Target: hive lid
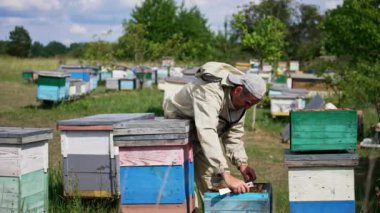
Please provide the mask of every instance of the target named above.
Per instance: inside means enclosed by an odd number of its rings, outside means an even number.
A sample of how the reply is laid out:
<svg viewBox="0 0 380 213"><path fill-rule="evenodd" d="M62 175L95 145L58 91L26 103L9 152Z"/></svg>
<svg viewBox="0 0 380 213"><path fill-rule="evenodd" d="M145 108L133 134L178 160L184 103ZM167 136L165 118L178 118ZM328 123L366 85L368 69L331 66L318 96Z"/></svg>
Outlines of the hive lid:
<svg viewBox="0 0 380 213"><path fill-rule="evenodd" d="M52 129L48 128L31 128L11 127L0 127L0 144L22 144L35 142L52 139Z"/></svg>
<svg viewBox="0 0 380 213"><path fill-rule="evenodd" d="M108 125L110 126L116 123L129 121L133 120L148 119L153 119L155 114L151 113L121 113L119 114L101 114L90 116L85 117L58 121L58 126L87 126L104 125Z"/></svg>
<svg viewBox="0 0 380 213"><path fill-rule="evenodd" d="M157 118L153 120L136 120L128 122L124 122L118 123L114 125L114 135L126 135L124 136L133 135L141 135L164 134L179 134L188 133L190 130L190 120L182 119L166 119L162 118Z"/></svg>

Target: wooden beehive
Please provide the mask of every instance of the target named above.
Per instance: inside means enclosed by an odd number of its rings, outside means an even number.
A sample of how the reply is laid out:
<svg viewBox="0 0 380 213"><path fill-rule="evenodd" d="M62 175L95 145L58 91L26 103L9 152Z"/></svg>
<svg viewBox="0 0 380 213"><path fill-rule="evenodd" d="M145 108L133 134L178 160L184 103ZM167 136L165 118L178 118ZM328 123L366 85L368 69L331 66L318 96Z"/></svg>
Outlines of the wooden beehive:
<svg viewBox="0 0 380 213"><path fill-rule="evenodd" d="M137 80L136 78L130 79L125 78L121 78L120 80L119 78L119 89L122 90L133 90L137 88Z"/></svg>
<svg viewBox="0 0 380 213"><path fill-rule="evenodd" d="M0 190L1 194L0 205L0 212L48 212L48 176L47 172L48 168L48 140L52 138L52 129L30 128L4 127L0 127Z"/></svg>
<svg viewBox="0 0 380 213"><path fill-rule="evenodd" d="M160 212L191 212L194 208L194 176L192 146L189 140L190 124L189 120L169 119L165 119L159 118L154 120L134 121L115 125L114 134L115 145L119 146L121 205L121 209L126 212L130 211L137 212L147 212L151 211Z"/></svg>
<svg viewBox="0 0 380 213"><path fill-rule="evenodd" d="M290 147L291 151L307 152L310 151L333 150L356 150L357 130L357 114L355 110L302 110L298 111L292 111L290 115L290 143L291 141Z"/></svg>
<svg viewBox="0 0 380 213"><path fill-rule="evenodd" d="M58 102L63 100L68 97L69 93L69 83L67 79L68 75L64 73L60 72L48 71L41 71L38 73L37 90L37 100L44 101L49 101Z"/></svg>
<svg viewBox="0 0 380 213"><path fill-rule="evenodd" d="M239 194L232 193L221 195L217 192L208 192L204 193L204 212L207 213L242 212L249 212L272 213L272 191L270 183L255 183L254 191L250 192Z"/></svg>
<svg viewBox="0 0 380 213"><path fill-rule="evenodd" d="M64 192L66 196L72 196L76 195L84 197L111 197L118 196L119 192L118 181L118 159L119 151L118 147L114 147L113 140L113 125L119 122L123 122L142 119L153 119L155 114L149 113L137 113L133 114L102 114L80 118L67 120L58 121L58 128L61 132L61 147L63 162L64 186Z"/></svg>
<svg viewBox="0 0 380 213"><path fill-rule="evenodd" d="M304 97L297 94L282 94L278 95L273 95L270 97L271 113L272 117L283 116L289 116L290 111L292 110L303 109L305 106L305 102Z"/></svg>
<svg viewBox="0 0 380 213"><path fill-rule="evenodd" d="M107 78L106 81L106 90L116 90L116 91L120 89L119 86L119 79L117 78Z"/></svg>
<svg viewBox="0 0 380 213"><path fill-rule="evenodd" d="M355 213L355 201L354 167L358 164L358 157L356 153L352 152L336 152L314 153L293 153L286 149L284 156L285 162L289 169L288 177L289 183L289 202L290 212L298 213L309 212L315 213L332 212L340 212Z"/></svg>

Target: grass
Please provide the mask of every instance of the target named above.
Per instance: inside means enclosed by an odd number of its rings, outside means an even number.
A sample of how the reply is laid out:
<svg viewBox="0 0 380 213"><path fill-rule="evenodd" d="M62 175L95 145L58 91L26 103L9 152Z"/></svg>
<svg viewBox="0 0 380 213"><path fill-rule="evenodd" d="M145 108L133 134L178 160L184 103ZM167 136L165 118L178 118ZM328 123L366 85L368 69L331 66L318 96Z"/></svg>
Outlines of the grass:
<svg viewBox="0 0 380 213"><path fill-rule="evenodd" d="M68 119L97 114L116 113L152 112L158 116L162 116L161 102L163 94L155 88L138 91L118 92L106 92L103 86L99 87L89 95L78 100L70 102L65 102L57 105L47 106L42 105L36 101L36 85L23 82L21 76L22 71L28 69L55 69L58 65L58 60L52 59L28 59L0 58L0 120L1 126L33 127L48 127L54 130L53 138L49 144L49 196L50 202L49 206L50 212L118 212L118 201L99 199L95 200L83 199L77 197L69 198L63 197L63 189L61 165L60 134L56 129L56 124L58 120ZM252 109L247 112L245 127L248 130L244 138L249 162L257 171L257 182L268 182L272 184L274 194L273 195L275 212L288 212L288 187L287 170L283 162L283 149L289 148L289 144L281 143L280 133L282 129L288 122L288 118L272 119L270 115L270 110L266 108L257 108L255 129L251 129ZM358 211L364 207L370 212L379 211L379 199L375 193L375 186L380 186L380 170L379 151L359 149L360 164L355 170L356 198ZM367 136L371 135L370 128L376 121L375 111L371 109L364 109L364 126ZM232 169L233 174L238 175L237 169Z"/></svg>

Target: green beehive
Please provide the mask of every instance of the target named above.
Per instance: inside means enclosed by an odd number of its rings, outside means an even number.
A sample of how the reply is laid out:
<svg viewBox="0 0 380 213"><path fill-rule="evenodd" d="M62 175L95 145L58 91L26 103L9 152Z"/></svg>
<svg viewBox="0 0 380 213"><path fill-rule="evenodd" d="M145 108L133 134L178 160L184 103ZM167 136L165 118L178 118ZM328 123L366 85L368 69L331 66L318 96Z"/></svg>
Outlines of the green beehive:
<svg viewBox="0 0 380 213"><path fill-rule="evenodd" d="M356 150L357 136L357 114L355 110L326 110L310 110L292 111L290 114L290 126L291 130L290 141L290 147L291 151L296 152L320 151L327 150Z"/></svg>
<svg viewBox="0 0 380 213"><path fill-rule="evenodd" d="M0 204L0 212L48 212L48 174L42 170L31 172L18 177L7 176L0 176L0 189L1 193Z"/></svg>
<svg viewBox="0 0 380 213"><path fill-rule="evenodd" d="M66 78L65 77L47 76L39 76L38 79L38 85L45 85L52 86L56 86L60 87L65 86L66 82Z"/></svg>

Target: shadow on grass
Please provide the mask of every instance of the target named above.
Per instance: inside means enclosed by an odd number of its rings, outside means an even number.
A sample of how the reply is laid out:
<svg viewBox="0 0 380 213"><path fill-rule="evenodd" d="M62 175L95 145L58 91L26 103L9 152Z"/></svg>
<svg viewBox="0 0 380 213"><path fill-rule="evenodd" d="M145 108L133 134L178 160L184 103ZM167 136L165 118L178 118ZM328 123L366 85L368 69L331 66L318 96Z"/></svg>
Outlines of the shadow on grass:
<svg viewBox="0 0 380 213"><path fill-rule="evenodd" d="M28 109L41 109L48 110L58 107L61 103L59 102L47 101L43 101L41 102L37 105L27 105L21 108Z"/></svg>

